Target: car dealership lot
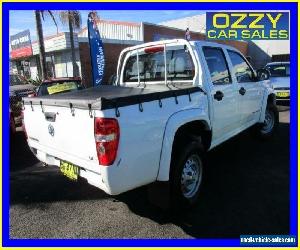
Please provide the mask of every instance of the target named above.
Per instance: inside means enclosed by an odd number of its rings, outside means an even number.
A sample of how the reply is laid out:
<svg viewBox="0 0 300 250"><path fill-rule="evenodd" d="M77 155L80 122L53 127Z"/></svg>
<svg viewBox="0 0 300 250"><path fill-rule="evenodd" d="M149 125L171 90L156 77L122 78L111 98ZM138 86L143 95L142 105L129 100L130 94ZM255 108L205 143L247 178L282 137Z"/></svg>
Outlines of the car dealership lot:
<svg viewBox="0 0 300 250"><path fill-rule="evenodd" d="M11 143L10 188L10 238L17 238L237 238L241 234L288 234L289 228L289 106L280 106L280 124L277 134L272 140L265 142L259 142L248 132L240 135L209 152L208 157L209 166L207 166L202 191L202 198L196 207L188 211L171 215L156 208L148 203L146 188L141 188L116 196L112 197L82 181L76 183L68 180L60 174L58 169L54 167L43 167L41 163L36 160L27 147L22 132L18 132Z"/></svg>

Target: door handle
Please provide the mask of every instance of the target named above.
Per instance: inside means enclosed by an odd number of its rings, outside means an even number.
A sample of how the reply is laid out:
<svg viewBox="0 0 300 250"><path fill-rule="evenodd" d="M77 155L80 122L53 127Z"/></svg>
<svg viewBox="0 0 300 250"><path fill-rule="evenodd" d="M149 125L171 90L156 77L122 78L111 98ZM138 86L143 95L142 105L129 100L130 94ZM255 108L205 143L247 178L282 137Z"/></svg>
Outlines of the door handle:
<svg viewBox="0 0 300 250"><path fill-rule="evenodd" d="M243 87L242 86L239 90L239 92L241 95L245 95L246 91L247 90Z"/></svg>
<svg viewBox="0 0 300 250"><path fill-rule="evenodd" d="M214 99L218 100L216 101L221 101L223 99L224 95L221 91L216 91L216 93L214 95Z"/></svg>

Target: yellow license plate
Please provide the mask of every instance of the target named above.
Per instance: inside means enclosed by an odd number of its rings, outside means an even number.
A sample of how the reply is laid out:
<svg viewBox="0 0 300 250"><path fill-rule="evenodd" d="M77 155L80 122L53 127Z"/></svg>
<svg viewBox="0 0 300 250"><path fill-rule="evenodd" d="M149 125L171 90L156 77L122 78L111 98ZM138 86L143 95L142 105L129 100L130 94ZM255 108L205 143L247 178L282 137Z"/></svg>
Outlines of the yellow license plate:
<svg viewBox="0 0 300 250"><path fill-rule="evenodd" d="M60 170L64 175L72 180L77 180L78 178L79 171L79 167L74 165L74 164L63 161L60 161Z"/></svg>
<svg viewBox="0 0 300 250"><path fill-rule="evenodd" d="M277 92L276 95L278 97L289 97L290 96L289 92Z"/></svg>

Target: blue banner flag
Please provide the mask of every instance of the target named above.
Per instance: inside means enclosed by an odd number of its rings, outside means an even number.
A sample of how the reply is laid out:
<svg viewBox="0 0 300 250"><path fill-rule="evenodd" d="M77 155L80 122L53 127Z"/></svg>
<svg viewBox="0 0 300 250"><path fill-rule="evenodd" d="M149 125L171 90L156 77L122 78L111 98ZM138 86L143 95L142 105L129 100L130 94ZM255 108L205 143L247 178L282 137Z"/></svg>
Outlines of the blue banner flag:
<svg viewBox="0 0 300 250"><path fill-rule="evenodd" d="M98 28L97 27L97 20L95 12L90 12L88 16L88 34L90 50L91 63L92 67L93 82L93 86L97 86L101 85L103 79L104 73L105 64L104 53L103 45Z"/></svg>

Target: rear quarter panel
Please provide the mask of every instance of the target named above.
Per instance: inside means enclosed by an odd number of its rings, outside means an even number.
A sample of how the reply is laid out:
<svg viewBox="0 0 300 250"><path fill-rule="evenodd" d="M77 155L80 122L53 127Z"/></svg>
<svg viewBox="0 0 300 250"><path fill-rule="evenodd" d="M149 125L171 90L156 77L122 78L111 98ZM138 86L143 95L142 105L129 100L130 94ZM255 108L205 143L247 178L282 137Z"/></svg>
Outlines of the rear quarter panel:
<svg viewBox="0 0 300 250"><path fill-rule="evenodd" d="M200 91L191 95L191 103L187 95L177 97L178 99L178 104L175 103L175 98L162 99L162 106L160 109L158 101L148 102L143 103L143 112L139 112L139 106L135 105L119 108L120 114L118 118L120 129L120 137L118 153L114 165L107 168L106 180L109 186L113 187L113 193L119 193L140 186L154 182L157 178L159 170L163 141L167 122L172 115L178 112L183 112L189 110L193 110L199 106L204 95ZM105 117L115 117L115 110L108 110L103 112ZM196 118L197 114L195 111L194 115Z"/></svg>

